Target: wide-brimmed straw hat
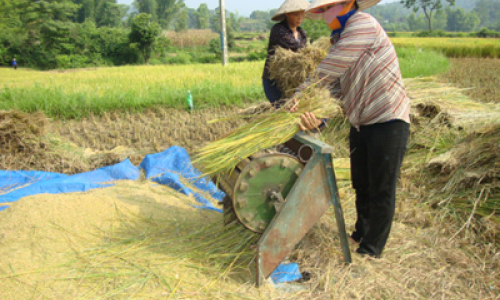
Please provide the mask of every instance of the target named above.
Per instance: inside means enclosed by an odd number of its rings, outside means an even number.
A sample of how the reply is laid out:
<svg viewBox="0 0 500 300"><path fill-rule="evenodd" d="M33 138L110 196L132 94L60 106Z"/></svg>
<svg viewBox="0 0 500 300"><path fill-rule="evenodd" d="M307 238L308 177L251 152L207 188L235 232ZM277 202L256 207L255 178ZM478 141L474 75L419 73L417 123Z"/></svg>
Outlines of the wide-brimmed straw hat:
<svg viewBox="0 0 500 300"><path fill-rule="evenodd" d="M306 13L312 13L317 14L318 12L319 14L318 9L326 6L338 3L348 2L350 0L314 0L306 10ZM382 0L355 0L358 5L360 10L364 10L369 8L375 5L381 1Z"/></svg>
<svg viewBox="0 0 500 300"><path fill-rule="evenodd" d="M304 0L286 0L279 8L271 19L274 21L281 21L285 19L285 14L294 12L303 11L304 11L309 7L310 3Z"/></svg>

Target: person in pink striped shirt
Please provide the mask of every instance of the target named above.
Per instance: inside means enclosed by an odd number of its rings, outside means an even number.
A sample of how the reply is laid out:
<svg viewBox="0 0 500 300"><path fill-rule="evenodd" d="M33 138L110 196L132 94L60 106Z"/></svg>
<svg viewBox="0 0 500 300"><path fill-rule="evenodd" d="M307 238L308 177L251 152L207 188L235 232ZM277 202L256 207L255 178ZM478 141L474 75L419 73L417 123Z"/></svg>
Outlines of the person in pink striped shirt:
<svg viewBox="0 0 500 300"><path fill-rule="evenodd" d="M389 236L394 215L396 198L396 185L409 136L410 116L410 102L405 90L395 49L385 32L377 20L363 11L381 0L314 0L305 12L322 13L325 21L332 30L332 46L326 58L319 64L314 75L298 88L296 97L300 97L300 92L315 82L328 87L333 97L341 100L346 116L351 124L350 139L352 185L356 192L357 221L351 237L359 246L356 251L359 254L380 258ZM302 131L317 129L323 121L318 119L311 113L305 113L299 126Z"/></svg>

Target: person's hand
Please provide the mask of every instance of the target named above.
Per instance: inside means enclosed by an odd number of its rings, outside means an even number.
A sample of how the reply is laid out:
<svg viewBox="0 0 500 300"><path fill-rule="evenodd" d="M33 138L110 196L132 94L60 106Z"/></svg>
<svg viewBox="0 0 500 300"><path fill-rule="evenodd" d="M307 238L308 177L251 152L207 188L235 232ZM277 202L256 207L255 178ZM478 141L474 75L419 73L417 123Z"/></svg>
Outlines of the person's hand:
<svg viewBox="0 0 500 300"><path fill-rule="evenodd" d="M288 100L283 104L285 105L282 105L283 109L289 112L293 113L297 111L299 106L299 101L297 98L293 98Z"/></svg>
<svg viewBox="0 0 500 300"><path fill-rule="evenodd" d="M310 112L308 112L301 115L301 123L299 123L299 127L301 131L308 131L316 129L318 129L322 122L322 120L316 118L314 114Z"/></svg>
<svg viewBox="0 0 500 300"><path fill-rule="evenodd" d="M292 113L297 111L299 107L299 101L300 103L299 99L295 98L294 97L291 101L291 106L289 110L291 113L292 111Z"/></svg>

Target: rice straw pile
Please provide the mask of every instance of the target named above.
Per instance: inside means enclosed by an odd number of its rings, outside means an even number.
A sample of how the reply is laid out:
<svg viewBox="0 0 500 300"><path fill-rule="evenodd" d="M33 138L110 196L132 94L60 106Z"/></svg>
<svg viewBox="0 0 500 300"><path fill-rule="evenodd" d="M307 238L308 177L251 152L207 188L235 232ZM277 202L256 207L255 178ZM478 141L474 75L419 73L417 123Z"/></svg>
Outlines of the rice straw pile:
<svg viewBox="0 0 500 300"><path fill-rule="evenodd" d="M278 87L283 93L285 98L291 97L294 93L295 89L301 85L308 77L312 76L314 71L318 65L327 55L327 50L326 45L323 39L319 40L319 41L299 50L297 53L290 50L279 47L277 48L274 56L270 60L269 68L271 80L272 79L276 80Z"/></svg>
<svg viewBox="0 0 500 300"><path fill-rule="evenodd" d="M447 197L441 197L439 205L450 204L459 211L469 216L484 217L483 223L490 222L488 233L494 241L499 235L500 225L500 198L499 194L500 186L500 142L499 138L500 132L500 124L494 124L476 129L462 140L454 144L450 150L431 160L427 165L427 169L440 190Z"/></svg>
<svg viewBox="0 0 500 300"><path fill-rule="evenodd" d="M205 175L214 175L223 172L231 171L242 159L246 158L259 151L270 148L290 140L299 130L298 124L301 122L300 116L306 112L312 112L318 118L327 118L338 112L338 106L330 95L329 90L324 88L316 88L314 84L303 92L298 102L298 110L292 113L283 108L278 109L274 112L265 113L256 115L249 123L237 129L226 136L207 145L198 151L193 162L201 167ZM285 106L289 106L292 101L291 99Z"/></svg>
<svg viewBox="0 0 500 300"><path fill-rule="evenodd" d="M40 138L44 133L47 120L43 113L39 113L29 114L14 110L9 111L0 111L0 153L17 153L21 152L28 153L35 153L44 152L45 147L44 143L40 143Z"/></svg>

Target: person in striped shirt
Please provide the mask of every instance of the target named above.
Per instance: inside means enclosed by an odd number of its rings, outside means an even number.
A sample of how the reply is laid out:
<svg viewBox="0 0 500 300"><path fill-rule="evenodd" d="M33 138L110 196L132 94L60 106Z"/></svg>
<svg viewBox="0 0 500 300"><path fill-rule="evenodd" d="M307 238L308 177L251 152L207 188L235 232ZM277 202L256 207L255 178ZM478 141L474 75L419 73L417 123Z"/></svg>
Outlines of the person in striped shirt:
<svg viewBox="0 0 500 300"><path fill-rule="evenodd" d="M390 40L377 20L370 15L362 11L380 2L380 0L314 0L305 12L322 13L325 21L332 30L332 46L329 53L316 69L314 79L310 78L298 88L296 97L300 97L300 92L315 82L325 85L330 89L332 96L340 100L352 128L349 135L352 185L356 192L357 220L351 238L360 245L355 252L377 258L380 257L388 239L395 211L396 193L396 186L409 134L410 112L410 102L405 90L396 53ZM306 113L301 116L303 122L299 126L303 131L316 129L322 122L311 113Z"/></svg>

